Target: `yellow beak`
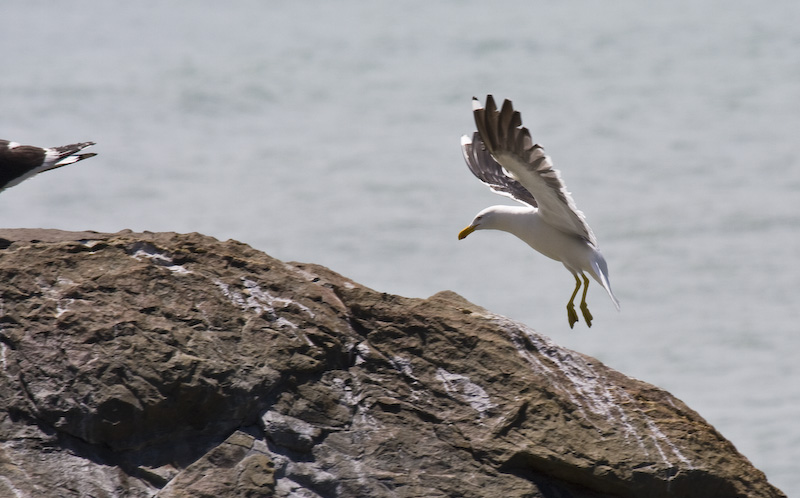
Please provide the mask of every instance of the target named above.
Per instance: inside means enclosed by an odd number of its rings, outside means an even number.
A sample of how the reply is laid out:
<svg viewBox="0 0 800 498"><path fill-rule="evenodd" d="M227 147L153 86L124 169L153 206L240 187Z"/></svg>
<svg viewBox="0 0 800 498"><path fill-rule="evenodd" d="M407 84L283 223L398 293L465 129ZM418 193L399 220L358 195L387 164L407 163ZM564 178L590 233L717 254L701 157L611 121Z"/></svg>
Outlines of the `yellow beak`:
<svg viewBox="0 0 800 498"><path fill-rule="evenodd" d="M459 241L465 238L474 231L475 231L476 227L472 225L470 225L459 232L458 237Z"/></svg>

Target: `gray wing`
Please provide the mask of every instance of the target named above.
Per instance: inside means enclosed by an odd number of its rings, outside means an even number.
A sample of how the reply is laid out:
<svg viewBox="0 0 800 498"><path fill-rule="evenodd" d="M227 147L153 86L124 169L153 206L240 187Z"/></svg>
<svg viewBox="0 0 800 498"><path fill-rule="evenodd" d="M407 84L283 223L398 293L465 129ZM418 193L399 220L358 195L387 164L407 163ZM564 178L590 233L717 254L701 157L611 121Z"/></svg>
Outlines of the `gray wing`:
<svg viewBox="0 0 800 498"><path fill-rule="evenodd" d="M578 236L596 246L596 239L582 212L578 210L571 196L561 178L558 170L554 169L551 161L541 146L533 143L528 129L522 126L520 113L514 110L511 100L505 100L499 112L492 96L488 94L485 108L473 97L473 112L479 134L486 149L496 162L524 187L536 200L539 210L539 214L546 223L564 232Z"/></svg>
<svg viewBox="0 0 800 498"><path fill-rule="evenodd" d="M534 207L538 206L536 200L525 187L503 170L502 166L496 162L486 148L478 132L474 132L471 140L467 135L462 136L461 143L464 158L470 170L480 181L489 186L492 191L512 198L518 201Z"/></svg>

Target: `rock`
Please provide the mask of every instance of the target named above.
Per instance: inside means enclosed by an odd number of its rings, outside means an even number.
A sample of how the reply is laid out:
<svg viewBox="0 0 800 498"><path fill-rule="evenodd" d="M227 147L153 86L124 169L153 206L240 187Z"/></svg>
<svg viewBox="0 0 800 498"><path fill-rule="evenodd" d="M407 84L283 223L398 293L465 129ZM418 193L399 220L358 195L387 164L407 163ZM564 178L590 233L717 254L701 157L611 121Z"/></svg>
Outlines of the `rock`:
<svg viewBox="0 0 800 498"><path fill-rule="evenodd" d="M535 497L784 497L705 420L669 393L605 367L597 360L560 347L526 327L471 304L450 291L423 300L378 293L317 265L281 262L236 241L223 242L198 234L0 230L0 496L188 497L259 496L310 497L394 496Z"/></svg>
<svg viewBox="0 0 800 498"><path fill-rule="evenodd" d="M167 484L158 494L158 498L207 498L230 497L271 496L275 487L274 465L263 442L259 442L260 449L256 447L256 437L237 431L221 444L213 448L205 455L190 465Z"/></svg>

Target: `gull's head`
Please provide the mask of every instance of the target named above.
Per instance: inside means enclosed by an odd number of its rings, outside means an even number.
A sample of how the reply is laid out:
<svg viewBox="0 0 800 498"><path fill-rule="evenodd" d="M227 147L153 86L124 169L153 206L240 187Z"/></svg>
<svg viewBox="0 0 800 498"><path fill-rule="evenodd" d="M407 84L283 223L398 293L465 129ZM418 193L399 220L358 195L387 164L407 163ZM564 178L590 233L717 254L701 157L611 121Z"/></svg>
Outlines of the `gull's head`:
<svg viewBox="0 0 800 498"><path fill-rule="evenodd" d="M506 230L506 225L503 220L513 211L518 210L509 206L491 206L478 213L470 224L458 233L458 240L464 239L473 232L477 230L488 229L493 229Z"/></svg>

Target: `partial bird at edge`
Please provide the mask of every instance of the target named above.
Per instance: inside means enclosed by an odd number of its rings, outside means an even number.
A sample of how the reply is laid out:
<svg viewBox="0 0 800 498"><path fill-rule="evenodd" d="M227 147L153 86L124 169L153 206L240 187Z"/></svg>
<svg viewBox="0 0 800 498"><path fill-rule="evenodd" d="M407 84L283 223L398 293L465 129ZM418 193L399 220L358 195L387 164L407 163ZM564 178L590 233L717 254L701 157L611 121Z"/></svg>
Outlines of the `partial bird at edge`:
<svg viewBox="0 0 800 498"><path fill-rule="evenodd" d="M94 153L78 153L85 148L96 144L92 142L85 142L47 148L20 144L6 140L0 140L0 192L42 172L54 169L98 155Z"/></svg>

